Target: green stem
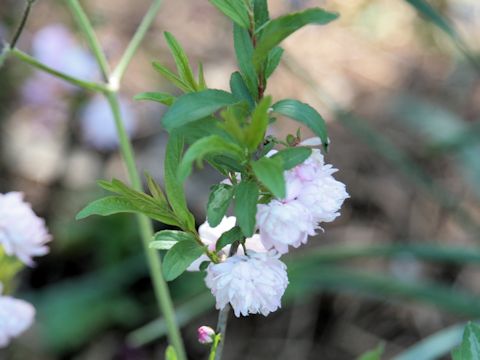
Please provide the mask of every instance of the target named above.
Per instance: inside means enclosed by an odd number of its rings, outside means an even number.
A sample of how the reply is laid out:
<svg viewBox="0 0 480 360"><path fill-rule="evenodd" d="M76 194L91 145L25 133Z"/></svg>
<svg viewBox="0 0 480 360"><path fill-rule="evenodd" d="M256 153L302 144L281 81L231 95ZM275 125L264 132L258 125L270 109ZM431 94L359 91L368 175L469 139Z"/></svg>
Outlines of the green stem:
<svg viewBox="0 0 480 360"><path fill-rule="evenodd" d="M219 342L216 345L214 350L213 347L211 351L215 350L213 356L213 360L221 360L224 345L225 341L228 318L230 310L230 306L228 303L219 313L216 331L217 335L214 340L217 341L217 337L219 338ZM211 354L209 360L212 360Z"/></svg>
<svg viewBox="0 0 480 360"><path fill-rule="evenodd" d="M108 81L110 70L107 60L104 53L101 48L100 44L91 24L85 12L77 0L69 0L66 2L69 7L78 25L85 35L87 41L96 59L101 71L103 77L105 81Z"/></svg>
<svg viewBox="0 0 480 360"><path fill-rule="evenodd" d="M148 11L142 20L140 24L126 49L120 60L118 64L114 70L110 78L110 84L114 89L118 87L125 72L135 53L137 49L144 37L149 28L152 24L159 10L163 0L154 0Z"/></svg>
<svg viewBox="0 0 480 360"><path fill-rule="evenodd" d="M163 276L160 258L155 250L148 247L153 235L153 229L150 221L145 215L137 215L140 231L153 285L159 304L167 325L169 336L169 341L175 349L178 360L186 360L186 355L181 336L176 322L174 309L169 290ZM136 168L133 149L123 124L117 93L110 91L106 95L114 116L116 126L119 138L121 152L123 157L132 186L135 190L142 191L142 183L138 172Z"/></svg>
<svg viewBox="0 0 480 360"><path fill-rule="evenodd" d="M218 346L221 341L221 336L220 334L216 334L214 338L214 341L211 348L209 356L209 360L215 360L216 354L217 354Z"/></svg>
<svg viewBox="0 0 480 360"><path fill-rule="evenodd" d="M56 77L64 80L72 84L88 90L94 91L103 92L107 91L107 87L103 84L81 80L51 68L44 64L27 54L15 48L6 50L8 54L10 54L14 56L20 60L36 68L52 75Z"/></svg>
<svg viewBox="0 0 480 360"><path fill-rule="evenodd" d="M32 6L35 0L27 0L25 9L23 13L21 21L12 39L11 44L11 48L15 48L16 44L22 33L27 21Z"/></svg>

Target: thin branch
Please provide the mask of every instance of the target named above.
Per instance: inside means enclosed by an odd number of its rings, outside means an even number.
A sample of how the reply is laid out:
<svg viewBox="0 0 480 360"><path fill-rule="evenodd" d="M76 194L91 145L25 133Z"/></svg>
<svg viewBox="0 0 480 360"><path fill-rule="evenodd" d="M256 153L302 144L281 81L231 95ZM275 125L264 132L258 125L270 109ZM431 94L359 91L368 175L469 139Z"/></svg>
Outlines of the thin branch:
<svg viewBox="0 0 480 360"><path fill-rule="evenodd" d="M63 80L69 83L82 88L93 91L97 91L104 92L109 91L105 85L99 83L86 81L73 77L62 72L56 70L40 62L34 58L27 54L15 48L16 49L10 49L8 52L23 62ZM9 46L8 44L5 46Z"/></svg>
<svg viewBox="0 0 480 360"><path fill-rule="evenodd" d="M21 21L14 35L10 44L11 48L15 48L16 44L22 33L25 27L32 6L35 1L36 0L27 0L25 9L23 13Z"/></svg>
<svg viewBox="0 0 480 360"><path fill-rule="evenodd" d="M216 348L215 356L214 359L216 360L220 360L222 356L223 349L225 341L228 318L230 310L230 306L228 303L219 313L219 315L217 325L216 333L220 335L220 340Z"/></svg>
<svg viewBox="0 0 480 360"><path fill-rule="evenodd" d="M85 12L78 1L79 0L68 0L66 2L70 9L78 25L84 34L86 38L88 44L96 59L101 71L103 77L105 81L108 81L110 70L107 60L95 33L92 25Z"/></svg>
<svg viewBox="0 0 480 360"><path fill-rule="evenodd" d="M110 84L113 89L117 89L125 72L134 55L145 35L148 30L152 24L159 10L163 0L154 0L152 4L142 20L140 24L126 49L120 60L118 64L114 70L110 79Z"/></svg>

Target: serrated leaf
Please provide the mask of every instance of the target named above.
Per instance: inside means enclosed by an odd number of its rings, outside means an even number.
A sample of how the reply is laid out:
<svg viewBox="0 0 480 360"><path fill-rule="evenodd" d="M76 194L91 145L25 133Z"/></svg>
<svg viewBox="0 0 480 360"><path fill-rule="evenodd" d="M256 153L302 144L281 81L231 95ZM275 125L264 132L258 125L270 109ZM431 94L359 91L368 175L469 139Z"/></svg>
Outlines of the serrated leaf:
<svg viewBox="0 0 480 360"><path fill-rule="evenodd" d="M271 103L271 97L267 96L262 99L256 107L253 112L251 122L245 131L245 142L251 152L254 152L263 140L268 126L269 120L268 111L270 107Z"/></svg>
<svg viewBox="0 0 480 360"><path fill-rule="evenodd" d="M239 226L236 226L221 235L216 244L216 250L217 252L224 248L224 247L233 243L236 241L242 240L244 237L242 231Z"/></svg>
<svg viewBox="0 0 480 360"><path fill-rule="evenodd" d="M279 65L281 58L284 52L282 48L277 46L272 49L269 53L267 58L265 70L265 78L268 79Z"/></svg>
<svg viewBox="0 0 480 360"><path fill-rule="evenodd" d="M233 95L240 101L246 101L248 104L250 109L253 109L255 105L255 102L243 78L239 72L235 72L231 74L230 83L230 88Z"/></svg>
<svg viewBox="0 0 480 360"><path fill-rule="evenodd" d="M134 96L134 100L141 101L153 101L161 103L165 105L169 106L173 104L176 98L173 96L167 93L155 92L144 92Z"/></svg>
<svg viewBox="0 0 480 360"><path fill-rule="evenodd" d="M183 150L183 136L175 131L171 133L167 143L166 150L164 168L165 175L164 175L166 194L171 207L181 222L190 230L195 230L195 221L192 213L188 209L182 182L180 182L177 175L178 173L178 168Z"/></svg>
<svg viewBox="0 0 480 360"><path fill-rule="evenodd" d="M162 122L165 129L170 132L174 129L208 116L214 113L220 109L229 105L232 105L238 102L237 98L230 93L220 90L209 89L198 92L190 93L180 96L168 110L163 117Z"/></svg>
<svg viewBox="0 0 480 360"><path fill-rule="evenodd" d="M213 5L228 17L234 22L240 26L244 28L249 28L250 22L247 8L244 1L234 0L209 0Z"/></svg>
<svg viewBox="0 0 480 360"><path fill-rule="evenodd" d="M245 237L251 237L255 230L257 206L257 202L259 194L259 190L257 184L252 181L243 181L236 187L235 196L235 206L234 210L238 225L241 229Z"/></svg>
<svg viewBox="0 0 480 360"><path fill-rule="evenodd" d="M283 164L281 158L270 158L264 157L256 161L251 163L252 168L254 173L257 178L263 185L269 189L276 198L280 199L284 199L286 195L286 189L285 180L283 172Z"/></svg>
<svg viewBox="0 0 480 360"><path fill-rule="evenodd" d="M201 162L206 155L219 154L230 157L237 161L242 162L243 158L243 151L239 146L222 138L217 135L213 135L201 139L191 145L184 155L180 163L178 170L178 179L183 182L191 173L193 164L196 161Z"/></svg>
<svg viewBox="0 0 480 360"><path fill-rule="evenodd" d="M237 25L234 25L234 44L237 61L241 73L249 92L254 99L258 98L258 83L257 74L253 62L253 57L254 49L248 30L245 29Z"/></svg>
<svg viewBox="0 0 480 360"><path fill-rule="evenodd" d="M325 148L328 146L328 136L325 121L319 113L314 108L307 104L297 100L287 99L275 103L272 107L274 112L287 116L309 127L316 135L320 137Z"/></svg>
<svg viewBox="0 0 480 360"><path fill-rule="evenodd" d="M190 85L193 89L198 90L198 85L195 80L188 58L185 52L181 46L172 34L168 32L165 32L164 35L173 57L176 64L177 70L180 77L184 82Z"/></svg>
<svg viewBox="0 0 480 360"><path fill-rule="evenodd" d="M167 253L164 258L163 263L163 272L166 280L171 281L179 276L188 268L191 263L201 256L204 252L204 248L199 245L196 241L192 240L185 240L179 242L172 247Z"/></svg>
<svg viewBox="0 0 480 360"><path fill-rule="evenodd" d="M304 26L310 24L324 25L334 20L338 17L338 14L329 12L319 8L313 8L300 12L289 14L270 21L261 28L261 37L257 43L253 56L253 61L257 69L259 69L271 50L287 37Z"/></svg>
<svg viewBox="0 0 480 360"><path fill-rule="evenodd" d="M231 185L224 184L213 185L208 201L207 208L207 218L208 222L211 227L215 227L220 224L221 221L225 215L233 196L234 189Z"/></svg>
<svg viewBox="0 0 480 360"><path fill-rule="evenodd" d="M83 219L92 215L107 216L120 213L132 213L143 214L153 219L169 225L178 226L178 222L172 214L162 209L149 206L134 201L121 196L109 196L94 201L89 204L76 215L77 220Z"/></svg>
<svg viewBox="0 0 480 360"><path fill-rule="evenodd" d="M289 170L302 163L311 155L312 149L305 147L292 147L281 150L272 156L271 158L274 159L278 158L282 160L283 168L285 170Z"/></svg>
<svg viewBox="0 0 480 360"><path fill-rule="evenodd" d="M159 72L162 76L180 89L187 93L195 91L195 89L193 88L187 83L180 78L170 70L168 68L156 61L155 60L152 64L155 70Z"/></svg>

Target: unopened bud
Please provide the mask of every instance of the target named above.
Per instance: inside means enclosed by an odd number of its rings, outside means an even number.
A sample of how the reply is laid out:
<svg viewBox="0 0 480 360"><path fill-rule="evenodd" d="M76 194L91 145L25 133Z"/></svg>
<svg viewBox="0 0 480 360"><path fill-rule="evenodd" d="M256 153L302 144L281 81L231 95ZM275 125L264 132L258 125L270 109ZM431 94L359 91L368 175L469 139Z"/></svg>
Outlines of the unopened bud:
<svg viewBox="0 0 480 360"><path fill-rule="evenodd" d="M211 327L206 326L202 326L198 328L198 341L203 344L208 344L214 342L215 332Z"/></svg>

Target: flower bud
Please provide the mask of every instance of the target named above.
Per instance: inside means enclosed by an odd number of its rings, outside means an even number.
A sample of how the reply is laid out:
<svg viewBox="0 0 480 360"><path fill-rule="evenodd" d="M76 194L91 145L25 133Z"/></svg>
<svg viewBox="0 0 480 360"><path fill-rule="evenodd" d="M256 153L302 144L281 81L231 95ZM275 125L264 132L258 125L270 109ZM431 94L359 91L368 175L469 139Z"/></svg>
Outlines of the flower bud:
<svg viewBox="0 0 480 360"><path fill-rule="evenodd" d="M198 341L202 344L208 344L214 342L215 332L211 327L206 326L202 326L198 328Z"/></svg>

